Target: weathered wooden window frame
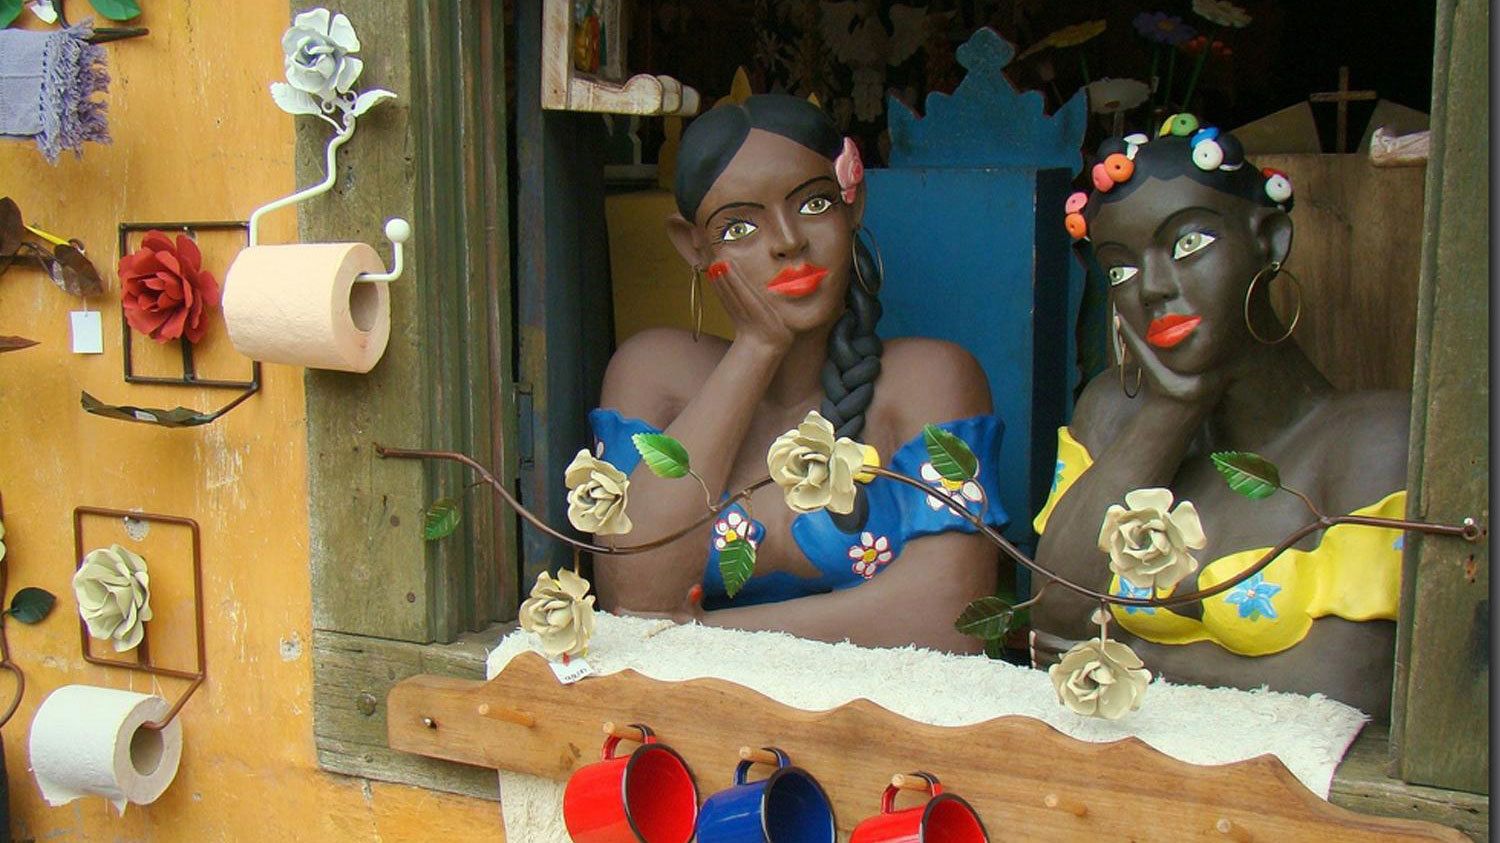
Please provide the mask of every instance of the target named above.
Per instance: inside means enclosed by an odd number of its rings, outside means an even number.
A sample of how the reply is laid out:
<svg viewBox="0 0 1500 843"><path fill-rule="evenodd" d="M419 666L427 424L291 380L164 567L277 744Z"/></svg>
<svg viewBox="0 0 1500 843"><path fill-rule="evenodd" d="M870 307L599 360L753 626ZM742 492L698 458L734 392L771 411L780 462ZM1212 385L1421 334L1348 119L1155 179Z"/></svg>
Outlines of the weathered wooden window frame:
<svg viewBox="0 0 1500 843"><path fill-rule="evenodd" d="M313 372L306 375L314 622L315 733L320 764L335 771L495 799L494 773L396 753L385 747L384 694L395 681L419 672L480 676L493 622L513 615L517 597L514 522L486 496L471 496L460 536L436 544L422 542L417 521L426 501L463 493L465 478L449 467L379 462L370 451L375 441L461 449L516 479L519 455L501 443L521 442L520 489L550 521L559 515L552 491L581 420L567 412L603 365L577 321L608 318L576 308L580 290L599 281L597 242L586 253L535 243L520 255L521 273L539 279L520 290L518 311L511 309L502 3L426 4L351 0L340 7L370 36L365 81L401 92L403 100L363 118L361 136L342 151L343 170L334 194L302 208L299 227L303 241L378 241L385 217L406 214L416 225L410 270L393 288L394 327L386 359L368 376ZM1472 514L1488 522L1487 478L1464 466L1488 464L1487 356L1472 351L1486 336L1487 180L1471 178L1487 168L1487 18L1478 0L1439 0L1435 52L1433 154L1429 167L1411 475L1415 516L1451 521ZM1488 665L1488 647L1475 636L1487 611L1487 564L1467 586L1454 582L1452 548L1427 540L1409 550L1391 752L1395 767L1406 779L1479 791L1487 788L1487 740L1474 752L1454 752L1455 740L1487 729L1487 707L1473 700L1483 682L1449 669L1455 663ZM588 185L588 130L564 114L540 118L522 107L520 164L533 188L518 201L542 228L603 225L599 187ZM1335 782L1335 802L1382 813L1394 802L1428 800L1414 814L1452 823L1451 811L1475 807L1423 787L1397 793L1371 769L1368 780ZM298 183L322 176L323 125L306 120L298 126ZM557 561L555 547L528 546L522 580ZM514 437L515 399L531 403L522 417L547 420L550 390L552 422ZM511 382L513 325L521 324L519 389ZM534 67L517 67L522 96L535 95ZM535 35L536 22L523 15L518 34ZM1445 652L1440 665L1422 664L1426 652ZM521 43L519 61L534 61L534 47Z"/></svg>
<svg viewBox="0 0 1500 843"><path fill-rule="evenodd" d="M512 441L512 327L503 1L444 3L345 0L337 7L355 23L364 43L362 86L391 89L400 97L362 117L357 137L340 151L339 181L331 193L299 207L299 235L303 242L362 241L380 245L383 222L393 215L410 219L414 229L405 276L391 285L392 331L385 357L369 375L306 372L310 545L313 607L314 735L320 765L332 771L497 799L497 779L489 772L399 754L385 747L385 692L397 680L422 671L481 676L489 626L514 615L516 603L514 522L483 489L465 495L468 479L457 467L377 459L375 443L462 450L514 479L514 457L502 444ZM321 178L328 128L320 121L301 120L297 130L297 181L305 185ZM420 517L428 502L447 496L467 501L458 533L440 542L423 542Z"/></svg>

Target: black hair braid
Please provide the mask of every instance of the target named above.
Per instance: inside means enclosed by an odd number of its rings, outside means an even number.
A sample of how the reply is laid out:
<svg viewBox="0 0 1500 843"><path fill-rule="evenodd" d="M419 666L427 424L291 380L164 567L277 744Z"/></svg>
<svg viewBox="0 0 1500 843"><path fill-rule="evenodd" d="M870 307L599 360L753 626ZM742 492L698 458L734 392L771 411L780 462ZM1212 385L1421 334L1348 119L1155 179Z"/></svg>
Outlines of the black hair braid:
<svg viewBox="0 0 1500 843"><path fill-rule="evenodd" d="M856 232L852 271L858 275L850 278L846 294L847 309L835 325L829 337L826 360L820 377L826 394L820 406L820 413L834 425L837 436L858 439L863 431L867 411L873 399L875 383L880 374L883 345L876 333L876 326L882 314L882 307L877 296L881 281L878 264Z"/></svg>

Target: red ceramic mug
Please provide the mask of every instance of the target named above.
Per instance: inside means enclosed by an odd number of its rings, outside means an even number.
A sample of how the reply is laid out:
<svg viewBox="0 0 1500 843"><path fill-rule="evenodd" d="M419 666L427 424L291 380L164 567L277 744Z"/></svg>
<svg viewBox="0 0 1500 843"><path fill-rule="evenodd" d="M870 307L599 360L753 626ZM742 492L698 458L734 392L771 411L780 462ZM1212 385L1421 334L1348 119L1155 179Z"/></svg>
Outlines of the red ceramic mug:
<svg viewBox="0 0 1500 843"><path fill-rule="evenodd" d="M930 797L925 805L894 811L894 801L900 790L894 784L887 787L883 796L881 813L858 823L849 843L989 843L987 833L978 815L968 803L957 795L945 793L938 779L930 773L916 772L909 775L924 778L929 784Z"/></svg>
<svg viewBox="0 0 1500 843"><path fill-rule="evenodd" d="M576 770L566 785L563 801L564 822L572 840L578 843L687 843L693 836L697 816L698 794L689 768L678 753L657 741L652 731L642 724L631 724L644 734L644 742L626 757L614 755L621 738L611 735L603 743L602 760Z"/></svg>

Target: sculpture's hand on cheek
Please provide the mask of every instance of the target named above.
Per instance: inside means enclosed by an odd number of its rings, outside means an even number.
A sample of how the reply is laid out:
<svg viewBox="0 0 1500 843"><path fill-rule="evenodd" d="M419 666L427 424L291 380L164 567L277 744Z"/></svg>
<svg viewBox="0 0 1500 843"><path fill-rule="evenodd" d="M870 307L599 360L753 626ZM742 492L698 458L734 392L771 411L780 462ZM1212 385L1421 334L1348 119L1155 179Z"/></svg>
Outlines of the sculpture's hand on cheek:
<svg viewBox="0 0 1500 843"><path fill-rule="evenodd" d="M1227 373L1220 368L1197 374L1184 374L1173 370L1162 362L1154 349L1131 327L1128 321L1116 315L1115 324L1128 352L1128 359L1140 366L1145 387L1155 394L1186 404L1210 407L1217 404L1228 384Z"/></svg>
<svg viewBox="0 0 1500 843"><path fill-rule="evenodd" d="M710 265L706 273L709 285L715 289L736 329L736 340L755 341L771 349L784 352L791 344L794 334L776 310L764 285L747 278L739 271L732 260L721 258Z"/></svg>

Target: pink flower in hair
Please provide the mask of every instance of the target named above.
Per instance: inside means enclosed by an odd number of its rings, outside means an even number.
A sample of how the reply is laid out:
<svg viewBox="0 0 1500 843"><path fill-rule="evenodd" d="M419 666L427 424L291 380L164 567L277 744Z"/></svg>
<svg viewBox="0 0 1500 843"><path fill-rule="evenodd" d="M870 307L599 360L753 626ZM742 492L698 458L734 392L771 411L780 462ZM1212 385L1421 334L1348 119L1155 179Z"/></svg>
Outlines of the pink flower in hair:
<svg viewBox="0 0 1500 843"><path fill-rule="evenodd" d="M852 204L856 198L858 185L863 181L864 169L858 148L851 138L845 137L842 151L834 162L837 179L842 191L842 199L847 204Z"/></svg>

